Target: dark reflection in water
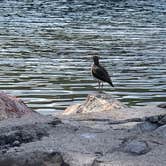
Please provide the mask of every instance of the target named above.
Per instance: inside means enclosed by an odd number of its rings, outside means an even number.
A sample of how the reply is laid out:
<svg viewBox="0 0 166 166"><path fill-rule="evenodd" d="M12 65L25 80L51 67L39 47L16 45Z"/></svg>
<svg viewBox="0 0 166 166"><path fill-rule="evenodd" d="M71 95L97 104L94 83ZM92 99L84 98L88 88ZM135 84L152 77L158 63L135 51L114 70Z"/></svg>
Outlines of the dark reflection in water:
<svg viewBox="0 0 166 166"><path fill-rule="evenodd" d="M166 101L166 21L165 17L166 13L166 0L139 0L141 1L131 0L108 1L102 0L88 0L84 1L66 0L53 1L49 0L4 0L0 2L0 90L20 97L27 102L30 107L43 113L48 113L62 110L69 105L84 100L88 93L96 93L97 89L96 83L92 78L90 73L91 59L91 54L97 54L101 56L101 61L107 68L112 75L112 79L115 85L115 89L106 84L103 90L105 93L112 94L129 105L144 105L150 102L159 102Z"/></svg>

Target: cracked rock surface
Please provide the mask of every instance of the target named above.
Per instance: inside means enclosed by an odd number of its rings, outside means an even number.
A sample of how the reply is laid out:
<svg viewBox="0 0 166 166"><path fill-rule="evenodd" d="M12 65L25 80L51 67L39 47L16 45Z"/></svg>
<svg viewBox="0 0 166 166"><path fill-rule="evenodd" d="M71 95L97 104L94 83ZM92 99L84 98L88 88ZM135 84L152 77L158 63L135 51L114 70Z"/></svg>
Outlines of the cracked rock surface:
<svg viewBox="0 0 166 166"><path fill-rule="evenodd" d="M83 111L76 111L77 107L72 107L73 113L70 106L71 115L68 111L67 115L60 113L53 116L46 116L34 113L22 115L19 119L18 117L10 118L0 121L0 166L80 166L130 166L143 166L141 165L150 166L161 166L166 165L165 154L166 156L166 138L165 140L166 126L166 110L160 107L152 106L129 108L125 106L118 101L108 96L104 97L92 95L93 100L88 99L82 104L80 104ZM107 103L110 109L106 109L102 102ZM100 101L100 107L96 106L98 105L97 101ZM118 103L118 107L116 107L116 103Z"/></svg>

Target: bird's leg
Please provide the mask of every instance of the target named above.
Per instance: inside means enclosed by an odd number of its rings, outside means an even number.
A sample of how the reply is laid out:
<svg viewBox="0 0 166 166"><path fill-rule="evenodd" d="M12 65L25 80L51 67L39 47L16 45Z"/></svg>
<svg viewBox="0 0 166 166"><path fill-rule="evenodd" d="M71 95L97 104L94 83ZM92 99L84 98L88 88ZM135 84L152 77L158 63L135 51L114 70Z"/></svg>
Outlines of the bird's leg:
<svg viewBox="0 0 166 166"><path fill-rule="evenodd" d="M100 88L100 81L98 80L99 90Z"/></svg>
<svg viewBox="0 0 166 166"><path fill-rule="evenodd" d="M103 81L102 83L102 90L103 88Z"/></svg>

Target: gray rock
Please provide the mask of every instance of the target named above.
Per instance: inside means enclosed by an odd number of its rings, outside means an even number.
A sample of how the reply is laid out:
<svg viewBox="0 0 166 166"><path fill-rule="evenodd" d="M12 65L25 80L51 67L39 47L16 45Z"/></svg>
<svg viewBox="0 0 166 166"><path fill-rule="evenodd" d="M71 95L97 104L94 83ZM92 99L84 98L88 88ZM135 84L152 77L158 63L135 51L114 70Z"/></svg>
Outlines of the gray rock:
<svg viewBox="0 0 166 166"><path fill-rule="evenodd" d="M2 157L1 155L0 164L2 166L56 166L69 166L69 165L65 163L61 154L62 153L55 152L51 152L33 151L34 152L30 153L31 152L24 154L24 156L20 157L16 155L15 158L13 155L5 154ZM10 152L13 153L15 152Z"/></svg>
<svg viewBox="0 0 166 166"><path fill-rule="evenodd" d="M16 140L15 140L12 145L15 146L19 146L21 144L20 141Z"/></svg>
<svg viewBox="0 0 166 166"><path fill-rule="evenodd" d="M1 135L0 136L0 141L1 149L4 146L8 145L9 146L7 147L12 146L10 147L18 145L17 146L22 143L26 143L38 140L42 138L44 136L48 136L47 127L45 123L45 127L40 124L28 124L30 125L21 126L17 126L10 129L8 128L7 127L5 132L3 127L1 130L0 128L0 132L3 131Z"/></svg>
<svg viewBox="0 0 166 166"><path fill-rule="evenodd" d="M84 166L82 165L87 166L93 166L94 160L95 162L96 156L93 154L87 154L76 152L70 152L67 154L63 156L65 157L63 157L66 163L67 163L71 166L79 166L81 165Z"/></svg>
<svg viewBox="0 0 166 166"><path fill-rule="evenodd" d="M159 121L165 116L163 115L159 115L159 114L155 116L146 117L146 121L153 123L157 123L155 124L160 123Z"/></svg>
<svg viewBox="0 0 166 166"><path fill-rule="evenodd" d="M130 108L124 106L118 108L113 106L111 111L101 103L105 103L111 105L109 99L97 96L91 102L89 98L85 103L85 107L88 112L82 113L76 113L69 115L60 114L55 117L51 116L44 116L33 112L20 116L20 118L8 118L0 122L0 165L5 166L50 166L54 165L61 166L70 166L68 165L77 166L103 166L110 165L117 166L115 165L124 166L135 165L140 166L144 165L148 166L152 166L152 164L160 166L166 165L165 157L166 153L166 148L165 137L165 129L159 121L166 116L165 110L154 106Z"/></svg>
<svg viewBox="0 0 166 166"><path fill-rule="evenodd" d="M166 124L166 116L165 116L161 118L160 119L158 122L161 126L162 125Z"/></svg>
<svg viewBox="0 0 166 166"><path fill-rule="evenodd" d="M150 132L158 128L159 125L155 123L151 123L147 121L139 123L138 123L131 129L136 131L139 132L137 131L144 132Z"/></svg>
<svg viewBox="0 0 166 166"><path fill-rule="evenodd" d="M166 110L166 103L162 103L158 105L158 107L163 108L165 108Z"/></svg>
<svg viewBox="0 0 166 166"><path fill-rule="evenodd" d="M161 126L157 129L156 129L155 133L159 136L164 137L162 138L166 138L166 125L162 125L164 126Z"/></svg>
<svg viewBox="0 0 166 166"><path fill-rule="evenodd" d="M147 142L146 141L138 140L130 140L124 143L123 144L124 148L123 146L124 153L125 152L137 155L142 155L150 151L150 149Z"/></svg>

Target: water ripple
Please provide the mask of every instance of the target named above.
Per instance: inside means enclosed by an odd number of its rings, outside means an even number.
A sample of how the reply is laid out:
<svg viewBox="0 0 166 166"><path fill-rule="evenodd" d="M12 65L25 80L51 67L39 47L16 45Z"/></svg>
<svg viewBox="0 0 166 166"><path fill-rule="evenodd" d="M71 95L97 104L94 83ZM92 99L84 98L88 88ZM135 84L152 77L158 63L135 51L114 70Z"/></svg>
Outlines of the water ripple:
<svg viewBox="0 0 166 166"><path fill-rule="evenodd" d="M157 1L153 0L141 1L132 0L122 1L88 0L84 1L64 0L47 1L49 0L30 1L2 0L0 4L0 90L21 97L29 106L38 111L46 114L65 109L68 105L83 101L88 94L98 92L96 82L92 79L90 71L92 60L91 55L95 54L100 55L102 64L108 69L116 88L112 88L105 84L103 91L116 97L129 105L145 105L150 102L157 103L166 101L166 21L165 17L166 11L166 2L162 0Z"/></svg>

